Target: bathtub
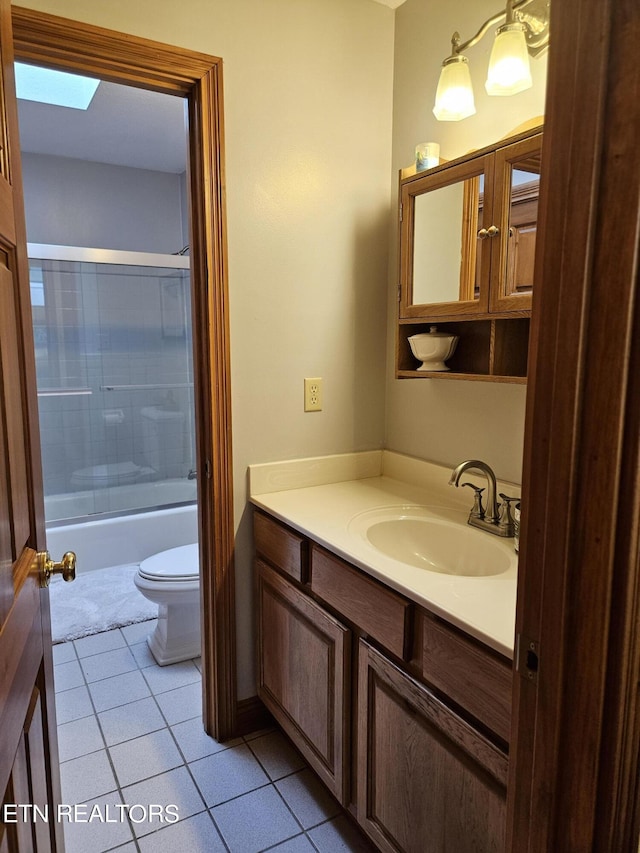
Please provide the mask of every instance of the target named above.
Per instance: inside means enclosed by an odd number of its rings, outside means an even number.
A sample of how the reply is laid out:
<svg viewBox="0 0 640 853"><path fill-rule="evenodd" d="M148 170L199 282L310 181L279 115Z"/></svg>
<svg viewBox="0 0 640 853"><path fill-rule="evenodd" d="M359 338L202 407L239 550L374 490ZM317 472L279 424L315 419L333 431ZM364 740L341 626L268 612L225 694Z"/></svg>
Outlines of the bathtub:
<svg viewBox="0 0 640 853"><path fill-rule="evenodd" d="M181 545L194 543L198 541L197 518L197 506L195 502L195 483L180 481L174 483L164 482L113 487L109 491L111 512L117 511L118 500L129 510L137 501L148 506L152 499L158 506L169 501L192 500L191 504L106 517L88 516L76 522L61 524L53 520L48 520L46 534L47 547L53 559L59 560L65 551L72 550L77 554L77 573L115 566L140 563L144 559L158 552ZM68 517L84 507L86 512L87 502L94 492L46 497L47 518L60 518Z"/></svg>
<svg viewBox="0 0 640 853"><path fill-rule="evenodd" d="M195 501L197 497L196 485L195 481L182 478L143 483L114 486L93 491L78 491L45 496L45 516L48 524L54 526L57 522L67 519L80 519L98 513L126 512L149 507L160 507L172 504Z"/></svg>

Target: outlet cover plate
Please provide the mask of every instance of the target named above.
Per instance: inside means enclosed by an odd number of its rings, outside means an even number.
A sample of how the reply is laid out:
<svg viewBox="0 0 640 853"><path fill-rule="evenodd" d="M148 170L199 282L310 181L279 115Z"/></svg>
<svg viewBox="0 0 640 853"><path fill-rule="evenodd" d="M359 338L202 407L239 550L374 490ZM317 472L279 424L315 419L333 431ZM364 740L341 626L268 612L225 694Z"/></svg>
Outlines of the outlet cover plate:
<svg viewBox="0 0 640 853"><path fill-rule="evenodd" d="M318 377L314 378L304 378L304 412L322 411L322 378Z"/></svg>

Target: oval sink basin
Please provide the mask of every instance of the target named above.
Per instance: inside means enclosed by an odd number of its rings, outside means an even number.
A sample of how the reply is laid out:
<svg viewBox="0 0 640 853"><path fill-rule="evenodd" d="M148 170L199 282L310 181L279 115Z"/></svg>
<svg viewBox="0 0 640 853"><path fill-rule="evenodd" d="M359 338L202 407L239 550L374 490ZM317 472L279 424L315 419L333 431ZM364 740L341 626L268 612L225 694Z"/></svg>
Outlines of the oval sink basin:
<svg viewBox="0 0 640 853"><path fill-rule="evenodd" d="M413 509L392 508L364 513L353 520L350 529L362 535L373 547L386 556L403 563L432 572L463 577L484 577L501 574L509 570L516 563L511 540L492 539L492 534L476 530L466 525L466 515L451 511L447 515L462 516L463 522L432 514L422 508L417 507Z"/></svg>

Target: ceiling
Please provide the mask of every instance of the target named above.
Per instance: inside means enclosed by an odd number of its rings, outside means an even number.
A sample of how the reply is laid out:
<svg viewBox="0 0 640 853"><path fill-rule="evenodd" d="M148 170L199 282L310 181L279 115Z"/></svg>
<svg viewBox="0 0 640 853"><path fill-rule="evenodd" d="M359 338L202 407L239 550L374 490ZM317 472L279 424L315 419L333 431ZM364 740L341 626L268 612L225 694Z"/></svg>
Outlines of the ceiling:
<svg viewBox="0 0 640 853"><path fill-rule="evenodd" d="M45 154L179 174L186 170L187 136L185 112L186 99L102 81L89 107L86 111L18 99L21 151L30 153Z"/></svg>

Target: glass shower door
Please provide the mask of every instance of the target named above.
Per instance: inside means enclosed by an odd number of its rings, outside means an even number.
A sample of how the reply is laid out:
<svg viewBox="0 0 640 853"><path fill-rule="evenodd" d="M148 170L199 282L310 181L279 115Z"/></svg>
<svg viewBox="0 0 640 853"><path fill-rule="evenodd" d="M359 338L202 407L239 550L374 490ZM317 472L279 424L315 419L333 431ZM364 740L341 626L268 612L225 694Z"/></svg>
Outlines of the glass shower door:
<svg viewBox="0 0 640 853"><path fill-rule="evenodd" d="M89 250L76 250L79 260L69 260L73 250L62 247L64 257L31 257L30 268L47 522L103 513L118 513L195 501L195 483L187 477L195 461L193 379L190 294L188 258L102 251L92 260Z"/></svg>

